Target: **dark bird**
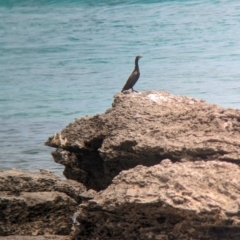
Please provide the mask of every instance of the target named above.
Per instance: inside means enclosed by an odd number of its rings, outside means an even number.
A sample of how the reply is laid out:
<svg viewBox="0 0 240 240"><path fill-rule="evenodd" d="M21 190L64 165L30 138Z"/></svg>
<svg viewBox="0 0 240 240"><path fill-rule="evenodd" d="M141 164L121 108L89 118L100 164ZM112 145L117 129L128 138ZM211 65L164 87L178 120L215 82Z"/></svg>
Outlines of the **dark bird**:
<svg viewBox="0 0 240 240"><path fill-rule="evenodd" d="M141 57L142 56L136 56L135 61L135 68L132 73L129 77L124 86L122 90L122 92L125 90L132 89L132 91L136 91L133 88L133 87L136 83L140 76L140 72L138 64L138 62Z"/></svg>

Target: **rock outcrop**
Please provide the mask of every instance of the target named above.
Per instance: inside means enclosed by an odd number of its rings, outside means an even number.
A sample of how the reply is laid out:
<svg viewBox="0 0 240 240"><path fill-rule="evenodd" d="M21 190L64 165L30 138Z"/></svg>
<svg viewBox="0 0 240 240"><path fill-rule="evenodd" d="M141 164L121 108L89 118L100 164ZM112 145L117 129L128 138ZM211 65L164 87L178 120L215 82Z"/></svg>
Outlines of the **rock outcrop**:
<svg viewBox="0 0 240 240"><path fill-rule="evenodd" d="M164 92L151 91L142 93L127 92L115 95L112 107L103 114L77 119L61 131L49 138L45 144L56 149L52 154L55 161L65 166L64 174L68 180L63 180L44 169L37 173L24 172L18 170L0 171L0 235L12 235L13 240L25 235L38 235L37 239L63 239L70 234L72 240L116 240L121 239L138 240L240 240L240 110L226 109L193 98L177 96ZM32 236L23 237L32 240Z"/></svg>
<svg viewBox="0 0 240 240"><path fill-rule="evenodd" d="M86 194L86 188L80 183L70 180L61 180L57 175L45 170L40 170L40 173L36 173L12 169L13 170L0 171L0 236L14 235L18 235L20 236L12 236L12 239L26 239L31 237L20 238L22 237L20 235L58 235L58 237L52 236L44 237L47 239L65 239L60 235L69 235L71 231L73 221L71 219L78 205L82 202L81 193Z"/></svg>
<svg viewBox="0 0 240 240"><path fill-rule="evenodd" d="M143 240L151 239L160 240L240 240L240 168L234 164L217 161L207 161L185 162L173 163L169 160L163 160L160 164L150 167L138 166L133 169L126 171L122 171L118 176L114 178L113 183L106 189L98 193L93 199L81 204L79 208L77 220L79 223L71 239L78 240L96 240L100 239L109 240L116 239Z"/></svg>
<svg viewBox="0 0 240 240"><path fill-rule="evenodd" d="M208 160L219 160L239 164L240 154L240 110L229 109L225 109L213 104L208 104L203 101L192 98L179 96L175 96L165 92L148 91L150 92L136 93L125 92L125 94L120 93L115 96L112 108L108 109L104 114L78 119L73 123L69 124L65 129L49 138L45 145L57 148L52 154L55 161L65 166L64 175L69 179L77 180L82 183L88 188L97 190L102 190L108 187L111 183L112 179L116 176L123 170L130 169L138 165L151 166L158 164L164 159L168 158L173 162L177 162L183 160L187 161Z"/></svg>

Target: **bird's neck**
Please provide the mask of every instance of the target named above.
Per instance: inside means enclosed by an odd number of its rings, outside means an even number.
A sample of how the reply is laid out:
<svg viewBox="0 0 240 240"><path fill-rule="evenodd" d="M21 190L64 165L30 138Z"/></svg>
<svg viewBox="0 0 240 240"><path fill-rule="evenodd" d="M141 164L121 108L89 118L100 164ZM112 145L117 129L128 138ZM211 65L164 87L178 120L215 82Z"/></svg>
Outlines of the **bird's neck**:
<svg viewBox="0 0 240 240"><path fill-rule="evenodd" d="M135 70L139 70L138 61L136 61L135 64Z"/></svg>

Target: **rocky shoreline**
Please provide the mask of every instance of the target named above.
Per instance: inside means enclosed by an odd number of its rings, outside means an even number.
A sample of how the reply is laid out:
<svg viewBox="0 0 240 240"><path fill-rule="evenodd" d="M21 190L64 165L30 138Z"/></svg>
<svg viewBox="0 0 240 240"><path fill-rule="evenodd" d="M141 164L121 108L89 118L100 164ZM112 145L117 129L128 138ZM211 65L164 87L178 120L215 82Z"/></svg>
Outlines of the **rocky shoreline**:
<svg viewBox="0 0 240 240"><path fill-rule="evenodd" d="M14 235L16 239L22 236L36 236L40 239L126 239L157 239L161 240L174 239L217 239L240 239L240 168L240 110L223 108L205 101L183 96L177 96L161 91L151 91L140 93L126 92L115 95L112 107L102 114L78 119L64 128L60 133L56 133L47 140L45 144L56 149L52 154L54 161L65 166L64 175L68 180L62 180L54 174L45 170L35 173L16 170L0 171L0 204L1 208L0 223L0 236Z"/></svg>

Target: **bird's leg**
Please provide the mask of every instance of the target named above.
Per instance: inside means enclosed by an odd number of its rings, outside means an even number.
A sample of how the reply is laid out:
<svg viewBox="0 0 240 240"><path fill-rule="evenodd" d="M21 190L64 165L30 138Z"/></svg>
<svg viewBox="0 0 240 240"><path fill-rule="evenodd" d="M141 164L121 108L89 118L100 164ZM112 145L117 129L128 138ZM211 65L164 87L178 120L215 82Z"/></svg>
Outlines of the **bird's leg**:
<svg viewBox="0 0 240 240"><path fill-rule="evenodd" d="M132 92L139 92L137 91L132 88Z"/></svg>

